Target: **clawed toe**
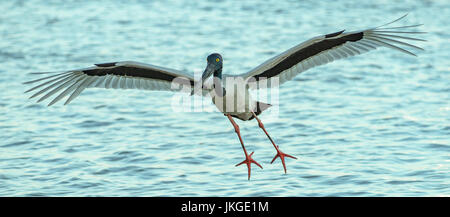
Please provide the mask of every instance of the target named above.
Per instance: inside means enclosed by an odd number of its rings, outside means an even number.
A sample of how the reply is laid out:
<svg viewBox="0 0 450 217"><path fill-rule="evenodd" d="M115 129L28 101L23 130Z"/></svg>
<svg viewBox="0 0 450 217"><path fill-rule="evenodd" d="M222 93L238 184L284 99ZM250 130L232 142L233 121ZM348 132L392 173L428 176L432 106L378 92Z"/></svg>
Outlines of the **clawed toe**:
<svg viewBox="0 0 450 217"><path fill-rule="evenodd" d="M297 158L288 154L283 153L281 150L280 151L277 145L277 153L271 162L271 164L279 157L281 159L285 173L287 173L287 171L285 163L285 157L294 158L292 159L297 159Z"/></svg>
<svg viewBox="0 0 450 217"><path fill-rule="evenodd" d="M237 164L236 166L239 166L245 163L247 165L248 171L248 180L250 180L251 172L251 163L253 163L260 167L262 169L264 168L257 162L253 159L252 160L252 156L254 153L253 151L250 155L246 155L246 159L243 161Z"/></svg>

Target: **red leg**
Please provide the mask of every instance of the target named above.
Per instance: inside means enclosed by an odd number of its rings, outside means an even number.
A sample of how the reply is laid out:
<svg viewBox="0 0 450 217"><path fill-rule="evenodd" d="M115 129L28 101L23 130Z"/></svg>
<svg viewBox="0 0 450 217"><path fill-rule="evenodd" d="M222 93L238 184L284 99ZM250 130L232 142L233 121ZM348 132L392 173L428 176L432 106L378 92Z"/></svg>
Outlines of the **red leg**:
<svg viewBox="0 0 450 217"><path fill-rule="evenodd" d="M285 173L287 173L286 165L285 164L285 157L289 157L294 159L298 159L295 157L284 153L280 150L278 145L275 145L274 141L272 139L265 129L263 124L260 119L256 116L256 115L252 110L252 113L257 121L258 121L259 126L265 133L269 139L272 143L277 152L277 153L271 162L272 164L278 157L281 159L284 169Z"/></svg>
<svg viewBox="0 0 450 217"><path fill-rule="evenodd" d="M248 180L250 180L251 170L251 163L253 163L260 167L262 170L262 166L254 160L253 160L251 156L252 156L254 152L252 152L249 156L246 150L242 139L240 133L239 127L234 121L232 117L228 114L226 115L234 127L235 131L238 136L242 146L246 159L240 163L235 166L237 166L241 165L245 163L247 165L248 169Z"/></svg>

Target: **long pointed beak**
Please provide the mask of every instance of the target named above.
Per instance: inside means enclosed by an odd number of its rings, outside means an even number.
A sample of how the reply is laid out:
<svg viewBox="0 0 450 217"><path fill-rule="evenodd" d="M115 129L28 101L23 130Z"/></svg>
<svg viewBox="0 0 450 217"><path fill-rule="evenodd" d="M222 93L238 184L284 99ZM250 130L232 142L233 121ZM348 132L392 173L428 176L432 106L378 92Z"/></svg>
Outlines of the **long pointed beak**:
<svg viewBox="0 0 450 217"><path fill-rule="evenodd" d="M196 86L199 85L200 85L200 89L204 88L203 87L204 82L214 73L215 68L214 64L208 63L208 64L204 71L202 75L202 79L200 84L200 81L196 82ZM194 88L191 93L192 96L196 91L195 90L195 85Z"/></svg>
<svg viewBox="0 0 450 217"><path fill-rule="evenodd" d="M202 75L202 85L203 85L207 78L211 76L214 72L215 68L214 64L212 64L208 63L208 64L204 71Z"/></svg>

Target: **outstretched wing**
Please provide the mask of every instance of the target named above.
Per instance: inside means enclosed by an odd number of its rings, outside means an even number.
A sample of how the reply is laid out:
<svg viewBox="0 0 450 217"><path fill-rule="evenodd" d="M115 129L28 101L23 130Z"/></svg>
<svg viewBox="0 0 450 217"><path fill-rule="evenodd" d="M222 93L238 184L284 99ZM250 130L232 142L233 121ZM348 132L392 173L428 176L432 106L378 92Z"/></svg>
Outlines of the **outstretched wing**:
<svg viewBox="0 0 450 217"><path fill-rule="evenodd" d="M417 46L407 43L401 40L425 41L425 40L407 36L424 33L425 32L413 31L407 29L422 25L423 24L394 27L384 27L405 17L405 15L391 22L375 28L371 28L366 30L344 33L344 30L337 32L312 38L268 60L262 64L248 72L237 76L241 76L248 80L249 84L254 84L263 79L269 79L275 77L279 77L279 85L292 79L298 74L316 66L322 65L336 60L364 53L375 49L379 47L387 47L410 55L417 56L406 48L424 50ZM262 88L265 86L257 85L250 85L251 88Z"/></svg>
<svg viewBox="0 0 450 217"><path fill-rule="evenodd" d="M193 76L183 72L175 70L152 65L129 61L117 62L98 64L92 67L83 69L75 70L59 73L53 73L46 77L23 83L28 84L39 82L42 83L26 91L27 92L38 91L29 98L41 96L38 102L42 101L59 93L48 105L52 105L66 96L70 94L69 98L66 100L65 104L69 103L81 93L85 88L94 87L104 88L127 89L161 90L168 91L180 91L181 88L189 88L187 92L191 91L194 84L194 80ZM30 73L33 74L50 74L48 73ZM174 82L178 84L173 86Z"/></svg>

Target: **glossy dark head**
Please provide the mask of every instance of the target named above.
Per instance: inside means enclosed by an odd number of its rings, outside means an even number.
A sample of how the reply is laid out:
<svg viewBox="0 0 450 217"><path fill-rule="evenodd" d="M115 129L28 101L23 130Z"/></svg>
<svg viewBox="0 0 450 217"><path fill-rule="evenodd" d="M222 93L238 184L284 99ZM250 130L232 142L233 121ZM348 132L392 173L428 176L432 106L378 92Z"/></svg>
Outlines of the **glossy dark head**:
<svg viewBox="0 0 450 217"><path fill-rule="evenodd" d="M222 72L223 60L221 55L217 53L212 53L214 54L210 54L207 58L207 65L202 75L202 83L209 77L214 74L215 77L219 77L221 80L222 74Z"/></svg>
<svg viewBox="0 0 450 217"><path fill-rule="evenodd" d="M216 64L218 65L222 65L222 57L221 55L217 53L212 53L214 54L210 54L207 58L207 62L210 63Z"/></svg>

